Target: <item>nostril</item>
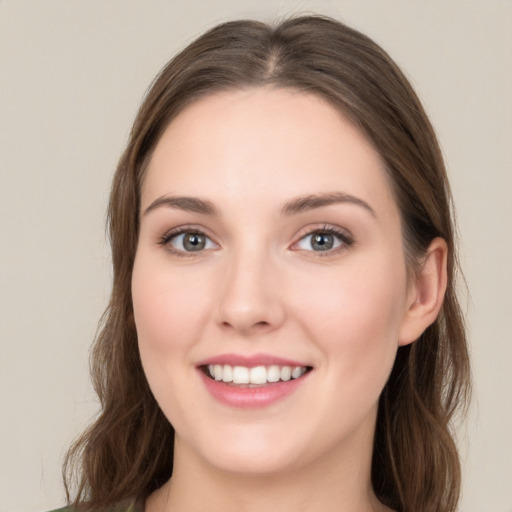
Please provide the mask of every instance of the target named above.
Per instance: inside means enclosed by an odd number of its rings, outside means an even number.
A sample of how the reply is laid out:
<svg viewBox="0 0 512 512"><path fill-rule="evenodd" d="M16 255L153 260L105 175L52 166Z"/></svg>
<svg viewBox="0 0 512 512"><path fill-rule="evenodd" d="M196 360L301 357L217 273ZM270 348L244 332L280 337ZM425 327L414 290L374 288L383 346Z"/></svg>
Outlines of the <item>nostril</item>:
<svg viewBox="0 0 512 512"><path fill-rule="evenodd" d="M265 328L269 327L272 323L265 321L259 321L252 324L248 325L248 329L247 327L242 327L242 330L248 330ZM235 322L232 323L228 321L223 321L221 325L224 327L229 328L240 328L240 326L237 327L237 323Z"/></svg>

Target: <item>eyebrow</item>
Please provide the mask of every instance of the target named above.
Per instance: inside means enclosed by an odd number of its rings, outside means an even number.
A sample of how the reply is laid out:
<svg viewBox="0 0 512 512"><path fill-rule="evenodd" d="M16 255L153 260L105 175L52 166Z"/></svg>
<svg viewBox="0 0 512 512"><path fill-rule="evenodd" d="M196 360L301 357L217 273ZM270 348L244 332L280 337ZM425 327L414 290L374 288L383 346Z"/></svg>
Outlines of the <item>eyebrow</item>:
<svg viewBox="0 0 512 512"><path fill-rule="evenodd" d="M353 195L341 192L333 192L335 193L313 194L298 197L288 202L283 206L281 211L282 215L291 216L302 212L336 204L344 203L353 204L361 207L368 211L372 216L376 218L375 210L365 201ZM183 210L206 215L217 215L220 213L213 203L207 200L186 196L161 196L154 201L144 210L143 216L154 210L161 207L165 207Z"/></svg>
<svg viewBox="0 0 512 512"><path fill-rule="evenodd" d="M314 194L298 197L287 203L282 207L282 215L293 215L302 212L335 204L346 203L356 205L361 207L368 211L373 217L377 217L375 210L365 201L355 196L341 192L333 192L335 193Z"/></svg>
<svg viewBox="0 0 512 512"><path fill-rule="evenodd" d="M165 207L183 210L206 215L215 215L219 213L216 207L209 201L193 197L181 196L162 196L153 201L143 213L143 215L147 215L150 212L160 207Z"/></svg>

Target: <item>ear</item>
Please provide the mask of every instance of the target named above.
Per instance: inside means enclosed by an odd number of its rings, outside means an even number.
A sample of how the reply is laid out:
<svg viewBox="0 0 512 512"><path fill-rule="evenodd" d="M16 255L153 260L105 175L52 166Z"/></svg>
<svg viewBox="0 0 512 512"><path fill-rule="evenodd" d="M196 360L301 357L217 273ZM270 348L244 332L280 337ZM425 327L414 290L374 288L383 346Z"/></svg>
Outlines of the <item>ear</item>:
<svg viewBox="0 0 512 512"><path fill-rule="evenodd" d="M410 344L420 337L427 327L435 321L442 306L447 284L447 244L443 238L435 238L429 246L421 264L419 271L409 286L406 308L400 328L398 341L400 346Z"/></svg>

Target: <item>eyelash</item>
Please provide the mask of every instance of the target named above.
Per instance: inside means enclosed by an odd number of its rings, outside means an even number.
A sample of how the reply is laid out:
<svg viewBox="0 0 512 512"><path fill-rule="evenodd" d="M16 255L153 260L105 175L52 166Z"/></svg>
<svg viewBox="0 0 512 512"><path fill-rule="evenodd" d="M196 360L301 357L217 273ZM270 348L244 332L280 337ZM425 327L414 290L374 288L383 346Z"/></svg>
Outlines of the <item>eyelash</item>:
<svg viewBox="0 0 512 512"><path fill-rule="evenodd" d="M303 233L298 240L291 247L295 246L307 237L316 234L326 234L331 235L338 239L341 245L333 249L322 251L305 251L311 252L320 257L328 257L338 253L340 251L352 247L355 243L353 238L345 231L333 226L325 225L323 227L309 230ZM186 251L176 249L169 244L174 238L184 234L191 234L205 237L211 241L211 238L200 229L193 226L182 226L165 233L160 239L158 243L162 246L167 246L168 250L179 257L187 257L194 256L194 251ZM198 255L204 252L204 249L197 251Z"/></svg>
<svg viewBox="0 0 512 512"><path fill-rule="evenodd" d="M315 251L311 250L306 252L314 253L318 257L327 257L335 255L342 251L347 249L353 246L355 242L351 235L349 235L346 231L336 227L327 225L325 225L320 228L310 229L301 235L298 241L292 245L295 246L310 235L319 234L325 235L326 234L334 236L340 242L340 246L334 248L329 250L321 251Z"/></svg>
<svg viewBox="0 0 512 512"><path fill-rule="evenodd" d="M166 233L161 237L159 241L159 245L164 246L174 255L181 257L185 257L196 256L205 251L203 250L197 251L198 254L194 254L194 251L190 251L178 250L171 246L170 242L175 238L181 235L185 234L189 234L196 235L204 237L209 240L212 239L207 235L200 229L196 227L192 226L183 226L172 230Z"/></svg>

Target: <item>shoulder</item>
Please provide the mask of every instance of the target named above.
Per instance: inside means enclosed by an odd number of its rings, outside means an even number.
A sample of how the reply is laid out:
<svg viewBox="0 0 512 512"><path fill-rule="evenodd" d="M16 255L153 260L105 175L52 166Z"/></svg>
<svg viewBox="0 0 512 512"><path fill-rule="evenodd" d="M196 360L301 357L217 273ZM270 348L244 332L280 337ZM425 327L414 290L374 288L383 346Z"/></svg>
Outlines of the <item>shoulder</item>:
<svg viewBox="0 0 512 512"><path fill-rule="evenodd" d="M103 509L97 512L144 512L144 507L141 501L137 500L126 502L107 509ZM48 512L82 512L81 510L70 505L56 509ZM89 512L89 509L85 508L84 507L83 512L84 512Z"/></svg>

